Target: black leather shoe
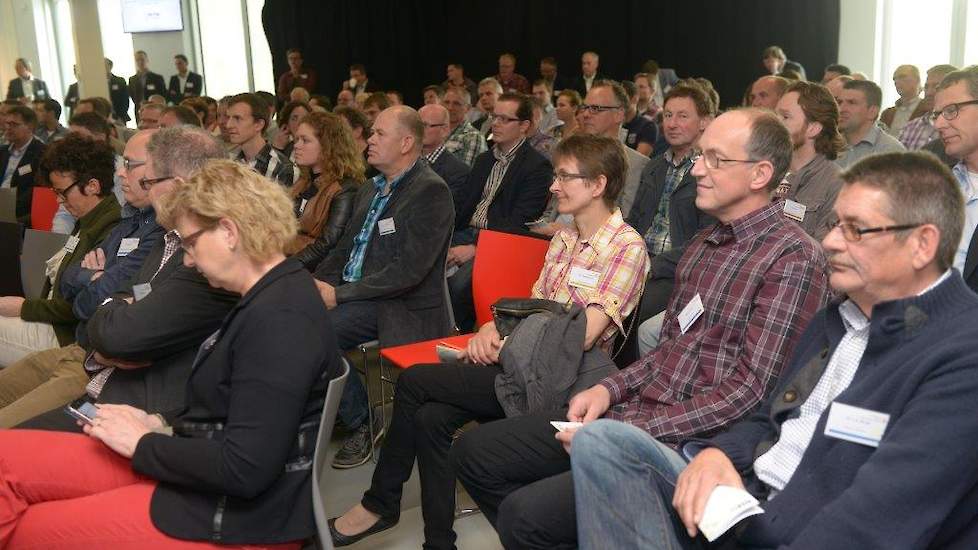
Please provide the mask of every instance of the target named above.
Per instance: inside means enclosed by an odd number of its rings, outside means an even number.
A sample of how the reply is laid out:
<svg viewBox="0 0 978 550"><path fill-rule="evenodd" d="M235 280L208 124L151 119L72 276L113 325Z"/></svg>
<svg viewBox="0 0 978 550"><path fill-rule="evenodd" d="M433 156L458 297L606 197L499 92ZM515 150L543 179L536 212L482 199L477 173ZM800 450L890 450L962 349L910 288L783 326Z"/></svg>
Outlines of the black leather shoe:
<svg viewBox="0 0 978 550"><path fill-rule="evenodd" d="M344 535L337 531L335 527L335 522L337 518L332 518L328 520L328 525L333 543L334 547L342 547L351 545L371 535L384 531L393 527L398 523L398 518L384 518L382 517L369 528L361 533L353 535Z"/></svg>

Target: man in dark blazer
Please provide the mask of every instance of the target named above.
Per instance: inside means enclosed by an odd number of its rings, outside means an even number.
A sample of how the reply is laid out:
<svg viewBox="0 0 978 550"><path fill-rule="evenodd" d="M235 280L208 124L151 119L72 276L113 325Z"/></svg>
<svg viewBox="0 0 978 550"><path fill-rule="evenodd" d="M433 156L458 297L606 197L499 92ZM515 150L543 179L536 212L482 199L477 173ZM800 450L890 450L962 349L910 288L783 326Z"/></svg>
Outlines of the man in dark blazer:
<svg viewBox="0 0 978 550"><path fill-rule="evenodd" d="M105 62L109 93L113 110L113 115L116 121L123 122L128 122L130 118L128 114L130 99L127 83L123 78L112 73L113 62L106 57Z"/></svg>
<svg viewBox="0 0 978 550"><path fill-rule="evenodd" d="M127 404L154 413L180 409L184 406L186 385L194 359L202 342L220 327L224 318L238 300L239 296L214 287L194 268L184 266L179 234L171 230L150 252L126 291L115 294L97 309L87 323L88 348L91 352L84 365L96 379L104 377L97 402ZM174 178L188 179L197 167L212 159L227 158L223 147L204 131L196 127L182 126L159 131L149 140L145 179L152 180L168 175L173 178L157 182L150 189L150 199L155 207L175 187ZM19 428L80 431L75 422L59 408L22 423ZM93 372L100 364L114 369Z"/></svg>
<svg viewBox="0 0 978 550"><path fill-rule="evenodd" d="M10 81L8 88L6 99L8 100L25 98L28 94L25 94L25 85L31 88L31 96L28 102L35 100L44 100L50 97L46 83L42 80L34 78L31 70L31 66L29 61L23 58L18 58L15 63L15 67L18 77Z"/></svg>
<svg viewBox="0 0 978 550"><path fill-rule="evenodd" d="M578 91L582 98L586 96L592 84L597 81L606 79L606 77L598 73L599 59L598 54L592 51L588 51L583 54L581 60L582 73L575 78L572 83L572 88Z"/></svg>
<svg viewBox="0 0 978 550"><path fill-rule="evenodd" d="M17 190L15 211L18 221L29 227L32 197L41 158L45 147L44 143L34 137L34 131L37 125L37 118L33 109L20 105L7 107L2 117L5 129L4 134L7 143L0 147L0 188L13 188Z"/></svg>
<svg viewBox="0 0 978 550"><path fill-rule="evenodd" d="M167 90L167 96L170 102L174 104L178 104L186 97L200 96L203 95L203 77L199 74L189 70L187 57L182 54L177 54L174 58L175 66L177 70L177 74L171 76Z"/></svg>
<svg viewBox="0 0 978 550"><path fill-rule="evenodd" d="M135 61L137 69L137 73L129 78L128 83L128 88L129 94L137 110L148 97L155 94L164 95L166 90L166 86L163 76L153 72L149 69L148 62L148 56L145 51L140 50L135 53Z"/></svg>
<svg viewBox="0 0 978 550"><path fill-rule="evenodd" d="M340 348L348 351L361 343L379 339L382 348L444 336L450 333L448 310L444 298L444 264L454 217L451 194L445 182L421 158L424 125L416 111L408 106L394 106L382 111L375 120L369 143L368 160L381 174L360 187L352 216L338 244L318 266L314 275L331 318ZM370 436L379 437L382 427L370 427L366 392L358 377L350 376L340 405L339 416L351 433L334 460L334 466L342 468L356 467L370 459L374 442Z"/></svg>
<svg viewBox="0 0 978 550"><path fill-rule="evenodd" d="M478 230L484 229L497 230L519 233L527 232L527 224L540 218L549 200L553 168L550 162L532 147L526 138L532 120L532 101L528 95L504 93L498 98L495 104L492 128L495 146L477 157L460 196L455 222L455 233L448 257L449 266L459 268L448 280L457 324L461 330L471 330L475 321L471 282Z"/></svg>
<svg viewBox="0 0 978 550"><path fill-rule="evenodd" d="M433 104L421 107L418 111L425 128L423 140L422 155L432 168L446 183L451 191L456 212L460 209L459 199L470 171L470 167L445 149L445 144L451 129L448 110L441 105Z"/></svg>

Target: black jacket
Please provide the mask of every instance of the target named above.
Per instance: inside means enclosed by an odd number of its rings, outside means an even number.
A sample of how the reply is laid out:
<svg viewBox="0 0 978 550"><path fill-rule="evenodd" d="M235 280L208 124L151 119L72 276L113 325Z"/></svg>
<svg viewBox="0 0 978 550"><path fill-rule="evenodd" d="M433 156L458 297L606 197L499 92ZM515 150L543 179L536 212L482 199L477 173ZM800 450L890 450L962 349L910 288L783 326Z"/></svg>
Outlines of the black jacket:
<svg viewBox="0 0 978 550"><path fill-rule="evenodd" d="M573 80L571 84L571 88L578 91L583 101L586 96L587 92L585 79L583 75L579 73ZM592 84L597 81L606 79L607 77L599 72L595 76L592 82Z"/></svg>
<svg viewBox="0 0 978 550"><path fill-rule="evenodd" d="M696 184L690 170L674 189L669 202L669 227L672 249L651 258L650 279L674 279L677 262L682 256L689 241L701 229L715 223L715 219L699 210L695 205L696 193ZM663 154L648 162L643 172L634 203L625 220L643 237L652 223L662 197L669 162Z"/></svg>
<svg viewBox="0 0 978 550"><path fill-rule="evenodd" d="M203 95L203 77L199 74L189 70L184 92L180 91L179 75L173 75L170 77L167 94L169 101L175 104L179 104L185 97L199 96Z"/></svg>
<svg viewBox="0 0 978 550"><path fill-rule="evenodd" d="M368 182L361 184L352 179L342 181L340 192L333 197L329 210L326 224L318 237L294 256L310 271L314 271L322 260L326 257L339 241L353 213L357 193L361 185L372 185Z"/></svg>
<svg viewBox="0 0 978 550"><path fill-rule="evenodd" d="M21 98L24 97L23 85L21 80L19 77L11 80L8 86L6 99L8 100ZM49 92L45 82L35 78L31 78L34 89L34 95L35 99L46 99L50 98Z"/></svg>
<svg viewBox="0 0 978 550"><path fill-rule="evenodd" d="M165 415L174 428L174 437L151 432L139 440L131 463L134 471L160 481L150 502L150 516L155 526L172 537L226 544L270 544L304 539L315 533L311 494L311 466L327 383L342 372L339 350L326 311L310 274L297 262L287 259L263 276L225 318L218 331L201 346L186 386L187 407L175 415Z"/></svg>
<svg viewBox="0 0 978 550"><path fill-rule="evenodd" d="M465 186L466 181L471 169L468 165L449 152L443 150L434 163L429 166L445 181L451 191L456 211L460 210L459 198Z"/></svg>
<svg viewBox="0 0 978 550"><path fill-rule="evenodd" d="M451 234L454 211L450 192L446 184L424 161L416 163L402 178L377 221L392 219L394 231L381 236L376 226L367 245L362 268L362 278L356 282L347 283L342 280L343 270L350 258L355 238L363 226L376 191L372 183L362 185L357 195L354 212L339 242L317 268L315 277L336 287L337 303L365 300L378 302L378 332L381 345L387 347L445 336L450 330L444 292L445 260Z"/></svg>
<svg viewBox="0 0 978 550"><path fill-rule="evenodd" d="M69 85L67 92L64 99L64 106L68 111L68 118L70 119L80 99L78 91L78 83L76 82Z"/></svg>
<svg viewBox="0 0 978 550"><path fill-rule="evenodd" d="M18 167L13 173L10 184L11 188L15 188L17 192L15 213L18 221L29 227L33 188L36 184L40 161L46 145L40 140L32 137L32 140L18 163ZM10 155L10 144L0 146L0 179L5 175Z"/></svg>
<svg viewBox="0 0 978 550"><path fill-rule="evenodd" d="M128 92L138 112L141 103L151 95L157 94L161 95L165 98L167 94L166 84L162 75L148 71L145 79L145 85L142 85L138 74L131 76L128 81Z"/></svg>
<svg viewBox="0 0 978 550"><path fill-rule="evenodd" d="M527 228L526 223L537 220L543 212L550 198L549 188L552 182L552 164L532 147L528 141L524 141L507 169L499 188L489 207L487 215L489 229L520 233L526 232ZM468 226L479 202L493 166L497 162L492 149L477 156L466 182L464 189L459 201L460 207L456 216L455 229L464 229Z"/></svg>
<svg viewBox="0 0 978 550"><path fill-rule="evenodd" d="M130 101L128 86L126 82L122 77L110 73L108 84L110 97L113 109L113 113L115 120L122 122L128 122L130 119L128 112Z"/></svg>

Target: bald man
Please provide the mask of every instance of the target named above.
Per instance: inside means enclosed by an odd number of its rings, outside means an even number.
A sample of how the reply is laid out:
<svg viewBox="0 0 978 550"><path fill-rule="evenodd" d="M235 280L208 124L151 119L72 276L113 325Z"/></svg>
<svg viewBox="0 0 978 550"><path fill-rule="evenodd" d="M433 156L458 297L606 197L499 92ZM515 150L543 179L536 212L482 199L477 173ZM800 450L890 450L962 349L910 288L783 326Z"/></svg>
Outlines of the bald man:
<svg viewBox="0 0 978 550"><path fill-rule="evenodd" d="M918 68L913 65L901 65L894 70L893 79L894 86L899 96L894 106L886 109L881 113L880 120L889 134L898 137L908 122L929 113L929 106L921 99L921 77Z"/></svg>
<svg viewBox="0 0 978 550"><path fill-rule="evenodd" d="M751 106L756 108L775 109L788 84L787 80L778 76L765 76L756 80L751 87L750 96Z"/></svg>
<svg viewBox="0 0 978 550"><path fill-rule="evenodd" d="M451 153L446 154L445 145L448 136L451 132L448 110L444 106L437 104L427 104L418 111L425 129L422 141L422 156L436 173L444 179L452 193L453 200L457 210L459 194L470 171L470 167Z"/></svg>

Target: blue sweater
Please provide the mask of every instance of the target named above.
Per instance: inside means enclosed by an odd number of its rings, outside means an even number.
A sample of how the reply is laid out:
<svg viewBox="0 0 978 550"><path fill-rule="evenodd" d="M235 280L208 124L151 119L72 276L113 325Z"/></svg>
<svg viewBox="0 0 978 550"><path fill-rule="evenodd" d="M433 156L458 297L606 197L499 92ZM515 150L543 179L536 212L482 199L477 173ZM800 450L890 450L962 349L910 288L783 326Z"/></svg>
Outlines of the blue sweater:
<svg viewBox="0 0 978 550"><path fill-rule="evenodd" d="M738 530L738 542L746 547L808 549L939 548L978 548L978 298L956 273L924 295L878 304L872 313L869 341L852 383L835 401L891 415L878 449L824 436L827 408L796 471L782 492L762 505L766 513L749 519ZM706 442L724 451L741 473L749 490L764 499L766 488L752 473L753 461L777 439L781 423L798 413L806 386L810 390L845 332L836 304L818 313L803 335L781 385L753 416Z"/></svg>

